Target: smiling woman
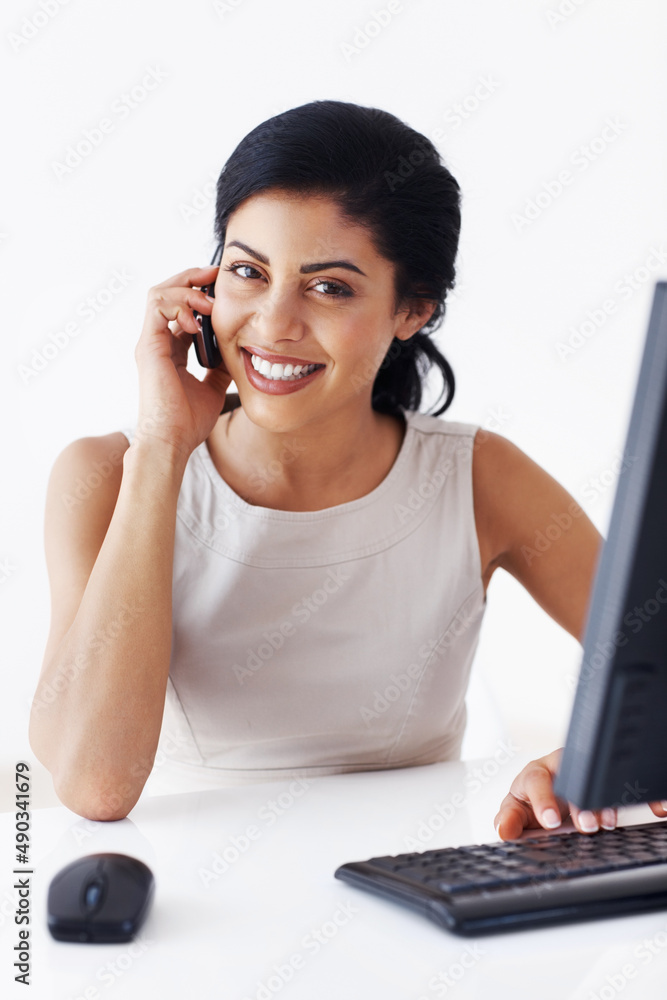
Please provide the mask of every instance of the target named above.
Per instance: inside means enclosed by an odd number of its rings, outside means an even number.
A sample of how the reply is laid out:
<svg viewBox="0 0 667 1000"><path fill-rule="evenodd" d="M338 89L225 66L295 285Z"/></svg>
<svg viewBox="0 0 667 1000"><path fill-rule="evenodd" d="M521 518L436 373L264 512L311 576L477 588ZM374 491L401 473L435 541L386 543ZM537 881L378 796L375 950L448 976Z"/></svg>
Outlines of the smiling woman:
<svg viewBox="0 0 667 1000"><path fill-rule="evenodd" d="M397 415L401 406L419 410L424 376L432 364L442 372L444 401L436 413L444 413L454 393L453 371L428 336L443 322L447 292L453 287L460 226L460 188L430 141L386 111L333 101L318 101L286 112L260 124L240 142L218 178L215 229L219 249L213 259L217 262L224 246L224 266L235 268L234 248L247 252L246 273L260 263L267 267L284 262L287 237L280 231L283 245L278 260L268 252L266 217L257 205L250 215L260 240L250 240L239 217L254 196L261 195L264 201L279 191L283 223L307 197L319 216L310 225L312 256L307 254L306 231L293 226L305 256L296 262L291 241L294 273L331 279L318 298L334 298L337 306L365 307L376 322L378 303L394 317L400 309L402 321L412 309L410 332L399 326L379 360L367 353L364 371L372 389L373 410ZM312 301L318 297L318 282L310 282ZM256 221L258 210L265 221Z"/></svg>
<svg viewBox="0 0 667 1000"><path fill-rule="evenodd" d="M53 775L57 792L71 809L96 819L119 819L134 806L152 769L172 788L415 765L458 757L465 724L465 693L491 577L498 566L513 574L560 625L580 639L600 538L583 512L539 560L522 557L538 530L574 503L563 488L507 440L471 425L438 419L452 401L454 373L429 336L443 321L447 293L453 286L460 224L459 187L430 141L385 111L337 101L315 101L259 124L234 150L218 179L215 226L218 247L212 266L187 270L150 289L143 331L135 352L141 383L137 425L104 437L75 440L58 458L51 477L46 512L46 552L52 591L52 623L31 718L31 746ZM569 810L552 792L553 755L521 772L498 817L504 837L530 825L555 826ZM84 505L65 512L59 499L113 450L124 457ZM221 359L200 381L186 369L188 349L203 329L197 315L209 319ZM423 387L432 366L444 380L434 415L420 414Z"/></svg>
<svg viewBox="0 0 667 1000"><path fill-rule="evenodd" d="M321 509L362 497L384 479L396 458L405 427L398 404L385 389L385 414L372 405L373 384L392 344L402 345L430 317L436 303L423 300L395 309L395 265L379 254L366 227L347 219L334 199L273 188L246 198L233 214L216 283L212 322L225 367L236 384L241 405L213 429L207 444L224 479L248 499L247 480L270 460L287 435L298 433L308 460L289 469L289 478L275 484L274 495L261 497L262 506L296 510ZM335 256L321 262L317 256L324 240ZM404 357L405 375L411 365Z"/></svg>

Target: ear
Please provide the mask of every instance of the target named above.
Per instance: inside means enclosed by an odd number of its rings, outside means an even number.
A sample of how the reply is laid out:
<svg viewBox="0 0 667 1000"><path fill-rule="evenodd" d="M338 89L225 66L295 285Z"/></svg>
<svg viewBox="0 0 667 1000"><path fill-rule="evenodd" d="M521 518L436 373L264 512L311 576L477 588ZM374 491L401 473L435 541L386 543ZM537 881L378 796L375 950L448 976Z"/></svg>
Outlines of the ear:
<svg viewBox="0 0 667 1000"><path fill-rule="evenodd" d="M405 307L396 314L397 325L394 331L394 336L401 340L408 340L426 324L437 307L437 301L423 298L412 298Z"/></svg>

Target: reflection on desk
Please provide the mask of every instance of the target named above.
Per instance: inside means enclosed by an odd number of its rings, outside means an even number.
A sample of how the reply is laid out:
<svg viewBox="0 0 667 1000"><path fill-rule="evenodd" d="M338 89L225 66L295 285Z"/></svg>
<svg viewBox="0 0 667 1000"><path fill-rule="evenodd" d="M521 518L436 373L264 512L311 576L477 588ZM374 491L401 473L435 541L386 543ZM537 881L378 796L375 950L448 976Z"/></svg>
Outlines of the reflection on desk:
<svg viewBox="0 0 667 1000"><path fill-rule="evenodd" d="M84 1000L191 997L200 1000L303 1000L431 1000L436 997L561 1000L611 1000L620 992L625 1000L664 996L667 912L466 940L449 935L418 914L339 882L332 873L345 861L418 849L495 841L492 819L513 778L526 762L518 754L496 767L488 761L442 763L422 767L308 778L141 799L127 820L101 824L77 817L64 807L34 811L31 826L32 887L30 937L32 999ZM53 942L46 928L46 895L51 877L74 858L103 851L118 851L147 862L157 879L154 906L138 939L126 945L81 945ZM5 959L4 981L13 980L13 946L18 943L10 849L14 831L13 813L0 817L6 851L0 896L0 931ZM13 981L3 996L26 996Z"/></svg>

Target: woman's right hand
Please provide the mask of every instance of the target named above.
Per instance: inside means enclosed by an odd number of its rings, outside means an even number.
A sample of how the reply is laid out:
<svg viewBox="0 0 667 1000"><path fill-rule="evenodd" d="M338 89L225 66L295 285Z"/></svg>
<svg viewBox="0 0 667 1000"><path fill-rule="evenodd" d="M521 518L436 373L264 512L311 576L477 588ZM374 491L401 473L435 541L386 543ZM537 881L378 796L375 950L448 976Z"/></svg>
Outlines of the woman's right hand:
<svg viewBox="0 0 667 1000"><path fill-rule="evenodd" d="M198 327L192 311L211 315L214 301L201 290L201 286L213 283L219 270L218 266L188 269L149 289L145 320L141 335L135 349L135 358L139 371L139 416L136 433L136 440L166 445L186 459L210 434L221 412L231 377L222 362L217 368L207 370L202 381L186 370L188 351Z"/></svg>

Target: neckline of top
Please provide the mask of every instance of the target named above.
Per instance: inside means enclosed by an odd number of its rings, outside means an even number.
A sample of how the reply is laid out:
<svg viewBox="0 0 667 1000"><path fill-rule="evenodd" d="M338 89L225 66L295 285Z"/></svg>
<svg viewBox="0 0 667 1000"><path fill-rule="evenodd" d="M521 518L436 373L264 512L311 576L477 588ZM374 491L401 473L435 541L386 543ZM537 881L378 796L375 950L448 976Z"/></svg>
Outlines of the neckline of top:
<svg viewBox="0 0 667 1000"><path fill-rule="evenodd" d="M352 513L372 504L384 496L386 492L392 488L401 475L413 448L415 437L415 429L413 423L413 413L402 408L401 412L405 421L405 431L399 451L388 473L376 487L362 497L333 506L311 511L290 511L251 504L246 501L233 490L219 472L214 463L205 440L192 454L198 458L217 492L223 496L226 502L231 504L241 512L263 519L286 521L303 521L320 520L347 513Z"/></svg>

